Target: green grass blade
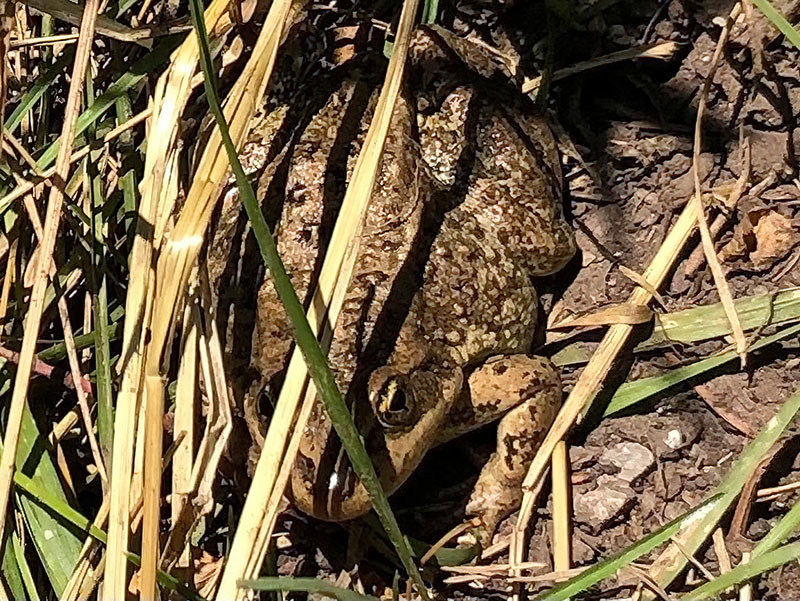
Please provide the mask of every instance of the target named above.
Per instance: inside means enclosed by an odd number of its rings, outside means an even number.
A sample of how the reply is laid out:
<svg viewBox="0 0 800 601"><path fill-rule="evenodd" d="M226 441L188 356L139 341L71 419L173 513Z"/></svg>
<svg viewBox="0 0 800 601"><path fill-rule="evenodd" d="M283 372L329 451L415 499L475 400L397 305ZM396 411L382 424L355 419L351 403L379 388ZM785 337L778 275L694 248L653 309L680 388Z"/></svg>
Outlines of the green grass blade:
<svg viewBox="0 0 800 601"><path fill-rule="evenodd" d="M614 414L664 391L674 386L687 381L731 361L739 358L735 351L729 351L716 356L710 357L689 365L671 370L663 374L626 383L620 386L612 398L604 412L604 416ZM800 332L800 324L796 324L759 340L748 349L751 351L758 350Z"/></svg>
<svg viewBox="0 0 800 601"><path fill-rule="evenodd" d="M335 599L339 601L379 601L375 596L364 595L351 590L342 588L322 580L311 578L273 577L264 577L258 579L238 581L240 586L262 591L277 591L314 593Z"/></svg>
<svg viewBox="0 0 800 601"><path fill-rule="evenodd" d="M679 311L655 315L653 333L645 340L636 345L634 352L640 352L674 344L690 344L730 335L730 325L721 302L710 305L695 307ZM772 325L776 325L800 319L800 288L795 287L782 290L776 293L753 295L735 300L734 304L744 330L750 331ZM587 363L592 354L590 349L583 341L577 341L562 348L551 356L551 360L560 367Z"/></svg>
<svg viewBox="0 0 800 601"><path fill-rule="evenodd" d="M425 0L422 15L421 22L426 25L434 25L438 17L439 7L439 0Z"/></svg>
<svg viewBox="0 0 800 601"><path fill-rule="evenodd" d="M37 77L33 84L22 96L19 103L6 122L4 128L9 132L13 132L25 116L47 92L55 80L67 70L68 66L74 62L74 48L68 48L52 65Z"/></svg>
<svg viewBox="0 0 800 601"><path fill-rule="evenodd" d="M82 532L105 544L107 539L106 532L94 525L92 521L81 514L62 500L49 494L49 492L34 481L19 472L14 473L14 482L17 487L34 502L53 515L77 528ZM182 584L174 577L159 570L158 575L158 580L164 587L181 594L187 599L195 601L205 601L198 593ZM140 556L128 552L126 556L131 563L136 566L140 566Z"/></svg>
<svg viewBox="0 0 800 601"><path fill-rule="evenodd" d="M55 362L63 359L66 355L66 348L65 343L59 342L44 350L37 354L37 358L46 362ZM94 345L97 335L97 331L93 331L86 334L79 335L74 337L76 352ZM113 322L109 329L109 339L114 340L118 339L122 332L122 326L118 320L121 318L121 311L116 311L111 313L110 319Z"/></svg>
<svg viewBox="0 0 800 601"><path fill-rule="evenodd" d="M596 564L563 583L536 597L534 601L563 601L590 588L603 580L614 576L616 572L670 539L678 533L694 519L712 510L719 497L710 499L643 538L621 552Z"/></svg>
<svg viewBox="0 0 800 601"><path fill-rule="evenodd" d="M27 599L26 591L21 570L18 564L15 551L11 545L6 544L0 564L0 571L2 574L3 584L10 594L9 598L15 601L19 599L23 600Z"/></svg>
<svg viewBox="0 0 800 601"><path fill-rule="evenodd" d="M792 507L759 543L754 549L751 554L751 558L757 557L775 549L778 545L785 541L797 528L800 523L800 502L796 502Z"/></svg>
<svg viewBox="0 0 800 601"><path fill-rule="evenodd" d="M637 351L673 343L694 343L730 335L730 326L721 303L706 306L694 307L689 309L661 315L656 314L653 335L635 347ZM760 294L741 298L733 301L743 329L747 331L800 318L800 288L790 288L771 294Z"/></svg>
<svg viewBox="0 0 800 601"><path fill-rule="evenodd" d="M785 564L791 561L800 559L800 542L796 542L771 551L737 566L730 571L686 594L680 596L678 601L702 601L713 598L729 587L743 583L756 576Z"/></svg>
<svg viewBox="0 0 800 601"><path fill-rule="evenodd" d="M193 24L198 35L200 58L208 103L217 123L253 233L276 289L292 325L296 342L301 351L319 396L322 400L337 433L356 473L368 492L374 508L405 569L414 582L423 598L428 599L427 591L412 558L412 551L408 542L401 532L360 435L355 426L351 415L341 396L325 357L312 330L309 325L304 311L291 284L249 180L242 169L235 147L230 137L217 95L215 74L199 0L191 0L190 5Z"/></svg>
<svg viewBox="0 0 800 601"><path fill-rule="evenodd" d="M800 523L800 503L795 503L792 507L759 543L752 552L749 560L742 563L734 569L682 596L680 601L698 601L712 596L732 586L738 585L759 574L779 566L788 561L799 558L800 549L795 548L799 543L794 543L776 551L776 547L789 537Z"/></svg>
<svg viewBox="0 0 800 601"><path fill-rule="evenodd" d="M131 241L133 237L133 226L138 208L138 192L136 170L133 165L137 158L134 152L134 141L131 131L126 131L120 135L117 146L123 157L121 168L121 174L118 181L118 186L123 196L123 204L125 231L130 233ZM117 99L115 105L118 125L129 121L133 116L130 98L126 94Z"/></svg>
<svg viewBox="0 0 800 601"><path fill-rule="evenodd" d="M54 590L60 597L71 576L80 554L83 539L74 528L68 527L25 497L17 495L32 540ZM33 417L26 408L23 418L20 442L18 448L17 469L34 479L54 495L60 498L66 503L66 497L45 441L38 429Z"/></svg>
<svg viewBox="0 0 800 601"><path fill-rule="evenodd" d="M23 495L17 497L34 545L56 595L61 596L79 557L82 540L74 528L67 527L48 512ZM41 489L49 491L51 495L66 503L66 498L45 442L39 432L32 415L26 406L23 415L21 432L16 461L17 473L36 482Z"/></svg>
<svg viewBox="0 0 800 601"><path fill-rule="evenodd" d="M24 550L21 545L18 535L15 531L12 535L12 547L20 572L27 596L25 597L33 601L40 601L40 599L32 574L25 557Z"/></svg>
<svg viewBox="0 0 800 601"><path fill-rule="evenodd" d="M767 0L753 0L753 2L772 23L796 48L800 49L800 32L792 26L792 24Z"/></svg>

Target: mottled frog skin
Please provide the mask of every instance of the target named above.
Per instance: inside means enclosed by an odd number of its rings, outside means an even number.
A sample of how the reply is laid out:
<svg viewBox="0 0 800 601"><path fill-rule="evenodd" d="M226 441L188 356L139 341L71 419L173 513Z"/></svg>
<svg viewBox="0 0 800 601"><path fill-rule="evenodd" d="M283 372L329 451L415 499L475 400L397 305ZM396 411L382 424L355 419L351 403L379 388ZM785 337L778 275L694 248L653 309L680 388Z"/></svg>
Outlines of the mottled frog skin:
<svg viewBox="0 0 800 601"><path fill-rule="evenodd" d="M560 162L548 123L506 88L493 99L482 90L499 88L482 76L498 76L500 70L482 50L451 36L420 29L413 40L406 84L396 105L380 171L363 230L354 276L334 332L329 358L342 393L346 397L381 480L388 494L401 486L431 447L500 417L497 451L482 471L466 512L481 518L484 532L492 533L498 521L518 505L523 476L561 401L560 381L548 360L528 355L537 326L538 299L530 278L551 274L562 268L576 252L573 234L562 215ZM371 118L375 95L356 81L346 81L313 116L293 147L282 212L276 231L278 247L301 300L311 291L347 178ZM307 513L326 520L343 520L362 515L371 508L367 493L354 474L319 401L303 433L290 490L296 505ZM268 277L258 295L253 364L260 375L250 400L282 374L292 343L290 326Z"/></svg>

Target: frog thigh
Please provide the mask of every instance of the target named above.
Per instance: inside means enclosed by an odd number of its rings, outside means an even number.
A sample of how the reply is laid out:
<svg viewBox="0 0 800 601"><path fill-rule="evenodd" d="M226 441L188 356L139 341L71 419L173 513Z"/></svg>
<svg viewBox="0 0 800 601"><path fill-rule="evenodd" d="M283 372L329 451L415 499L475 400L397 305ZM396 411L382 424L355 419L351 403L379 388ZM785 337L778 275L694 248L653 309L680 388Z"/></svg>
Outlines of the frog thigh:
<svg viewBox="0 0 800 601"><path fill-rule="evenodd" d="M480 518L486 535L491 536L498 522L518 507L521 500L521 485L531 461L554 420L562 399L560 378L557 371L550 361L544 358L524 355L512 355L489 361L474 371L468 379L469 393L463 396L469 399L472 417L487 422L501 413L505 413L498 426L497 449L482 470L467 507L467 513ZM455 421L462 419L454 415Z"/></svg>

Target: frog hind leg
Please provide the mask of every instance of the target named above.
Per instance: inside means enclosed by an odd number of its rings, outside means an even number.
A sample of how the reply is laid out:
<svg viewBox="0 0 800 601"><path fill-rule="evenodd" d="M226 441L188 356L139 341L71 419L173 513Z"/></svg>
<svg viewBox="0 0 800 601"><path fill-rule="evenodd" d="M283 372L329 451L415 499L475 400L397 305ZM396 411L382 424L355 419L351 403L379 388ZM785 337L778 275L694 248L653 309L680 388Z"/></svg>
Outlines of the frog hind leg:
<svg viewBox="0 0 800 601"><path fill-rule="evenodd" d="M469 421L476 425L490 421L505 412L498 426L497 449L482 470L466 508L467 514L478 517L482 523L477 532L482 543L488 543L499 522L520 506L522 495L521 485L536 452L554 420L562 399L561 384L557 370L548 359L519 354L501 357L487 362L472 373L468 380L468 393L465 397L470 406L461 405L462 415L454 415L454 430L467 431L465 415L472 413Z"/></svg>

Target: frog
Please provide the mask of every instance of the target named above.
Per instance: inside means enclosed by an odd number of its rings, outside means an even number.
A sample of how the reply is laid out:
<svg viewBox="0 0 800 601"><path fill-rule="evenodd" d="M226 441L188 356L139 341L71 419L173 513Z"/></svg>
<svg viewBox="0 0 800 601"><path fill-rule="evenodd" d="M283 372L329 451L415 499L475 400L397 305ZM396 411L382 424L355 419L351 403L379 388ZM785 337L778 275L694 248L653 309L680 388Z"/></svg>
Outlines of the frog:
<svg viewBox="0 0 800 601"><path fill-rule="evenodd" d="M481 471L465 512L477 518L483 543L520 503L522 481L528 466L559 408L562 394L558 372L548 359L529 354L539 325L539 300L532 278L557 274L576 254L575 236L564 215L561 166L556 142L547 119L513 89L497 82L504 68L487 49L443 31L418 27L410 46L408 72L395 105L377 177L363 223L353 275L328 350L329 363L387 495L393 493L412 475L430 449L498 419L497 449ZM345 78L303 127L287 155L288 171L281 189L284 199L275 230L276 245L300 299L308 304L349 176L375 110L377 93L353 78ZM294 505L308 515L328 521L350 520L369 512L372 502L339 443L321 401L317 399L303 429L288 489ZM291 326L269 276L264 278L257 295L252 366L258 375L244 402L256 414L257 401L282 376L293 344ZM275 168L262 178L259 191L275 185Z"/></svg>

